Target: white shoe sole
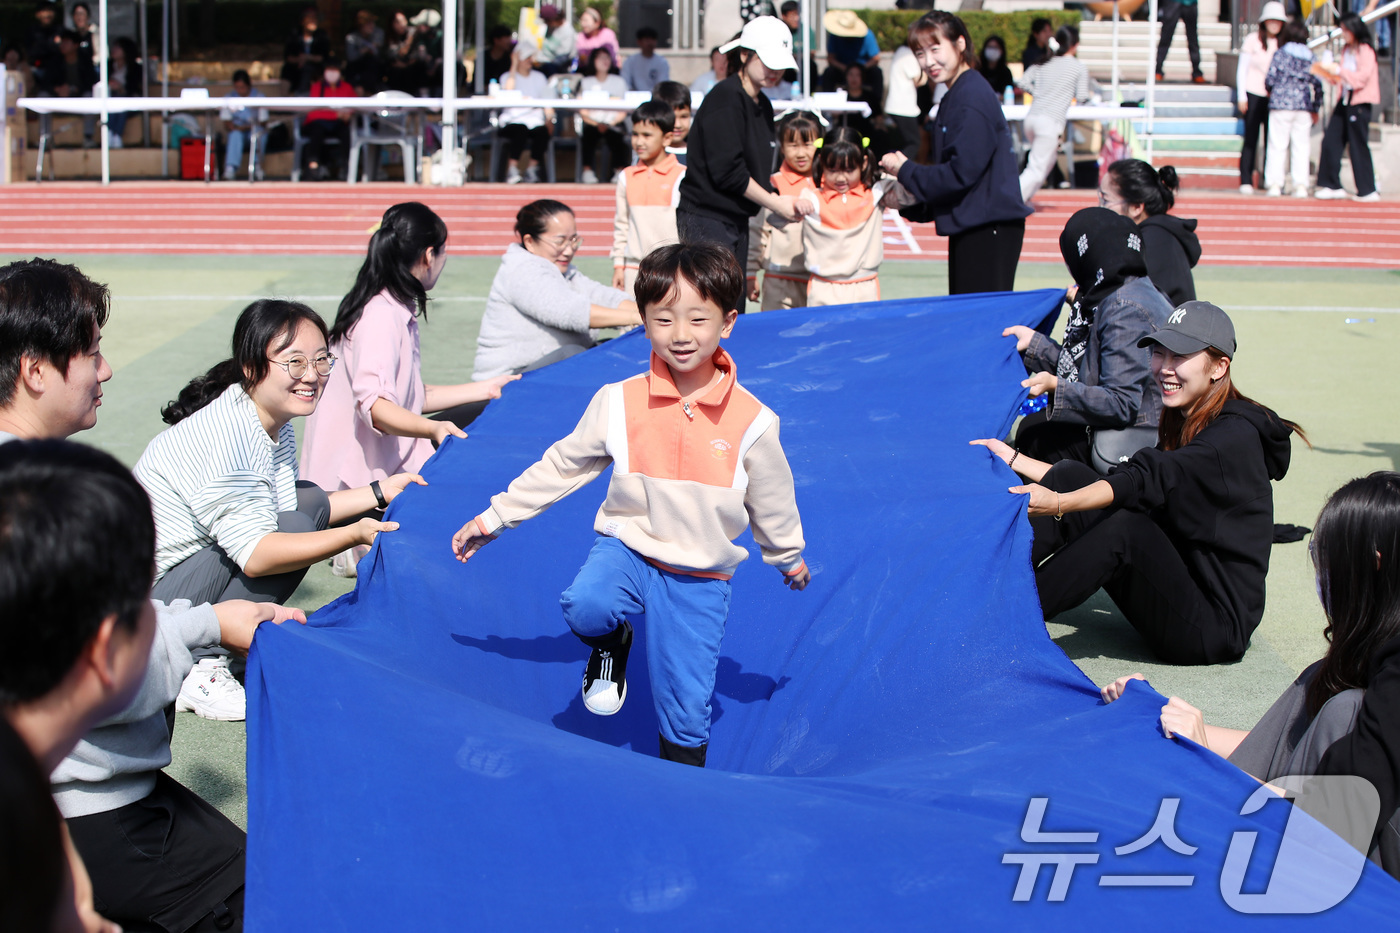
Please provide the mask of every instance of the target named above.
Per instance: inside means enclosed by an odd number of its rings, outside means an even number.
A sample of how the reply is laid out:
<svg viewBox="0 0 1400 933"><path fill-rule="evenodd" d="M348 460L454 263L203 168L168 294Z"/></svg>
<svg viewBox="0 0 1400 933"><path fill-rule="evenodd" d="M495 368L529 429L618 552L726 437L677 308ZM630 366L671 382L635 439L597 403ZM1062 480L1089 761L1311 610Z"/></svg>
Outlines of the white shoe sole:
<svg viewBox="0 0 1400 933"><path fill-rule="evenodd" d="M585 707L590 712L599 716L610 716L615 714L620 711L624 704L627 696L627 682L623 682L621 694L616 707L610 710L600 709L591 706L586 696L581 693Z"/></svg>
<svg viewBox="0 0 1400 933"><path fill-rule="evenodd" d="M202 710L193 703L187 700L183 693L177 696L175 706L176 712L192 712L201 718L213 721L222 721L233 722L246 720L246 709L244 715L217 714Z"/></svg>

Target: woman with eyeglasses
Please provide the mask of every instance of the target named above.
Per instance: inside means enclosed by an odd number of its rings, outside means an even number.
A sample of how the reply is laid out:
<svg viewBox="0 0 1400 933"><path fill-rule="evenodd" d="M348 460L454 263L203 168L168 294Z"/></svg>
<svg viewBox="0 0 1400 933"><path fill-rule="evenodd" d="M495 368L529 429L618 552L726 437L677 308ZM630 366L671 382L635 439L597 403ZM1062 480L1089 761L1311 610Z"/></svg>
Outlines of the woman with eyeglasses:
<svg viewBox="0 0 1400 933"><path fill-rule="evenodd" d="M287 602L311 565L356 546L371 544L378 533L397 529L397 524L366 517L332 528L390 502L411 483L424 483L415 473L401 473L358 488L327 492L298 475L294 418L313 414L337 358L329 351L326 324L312 308L292 301L262 299L245 308L234 327L231 356L189 383L161 413L169 427L150 442L133 471L150 496L157 534L155 581L151 597L166 603L185 598L195 605L237 599L276 603ZM229 672L227 651L211 648L191 673L211 702L195 710L205 718L241 720L244 714L243 691ZM184 689L176 708L196 709L184 703Z"/></svg>
<svg viewBox="0 0 1400 933"><path fill-rule="evenodd" d="M541 198L519 209L514 229L519 241L508 246L491 287L477 342L473 379L484 380L530 371L567 358L595 345L598 329L633 326L641 323L636 304L624 292L586 277L572 263L582 244L572 209L558 201Z"/></svg>
<svg viewBox="0 0 1400 933"><path fill-rule="evenodd" d="M1099 190L1099 205L1128 218L1138 225L1148 276L1174 307L1196 299L1192 270L1201 258L1202 246L1196 234L1197 220L1171 214L1179 181L1175 168L1167 164L1158 169L1141 160L1125 159L1113 162L1101 178Z"/></svg>
<svg viewBox="0 0 1400 933"><path fill-rule="evenodd" d="M482 411L489 400L499 397L508 377L456 385L424 385L421 372L420 317L426 320L428 293L437 283L446 262L447 226L437 214L422 203L408 202L390 206L370 240L365 260L349 293L343 299L329 333L330 349L341 361L326 383L324 398L307 422L301 473L309 480L329 490L356 488L401 472L417 472L448 436L466 438L463 428ZM336 570L353 574L353 561Z"/></svg>

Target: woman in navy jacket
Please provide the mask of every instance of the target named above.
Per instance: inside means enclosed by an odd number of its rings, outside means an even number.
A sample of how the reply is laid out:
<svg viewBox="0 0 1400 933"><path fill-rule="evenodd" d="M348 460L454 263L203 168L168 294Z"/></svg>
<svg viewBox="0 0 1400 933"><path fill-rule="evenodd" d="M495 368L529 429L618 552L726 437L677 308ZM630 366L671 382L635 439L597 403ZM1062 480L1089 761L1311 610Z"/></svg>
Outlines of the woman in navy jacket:
<svg viewBox="0 0 1400 933"><path fill-rule="evenodd" d="M949 294L1013 290L1028 210L1021 197L1011 136L995 92L975 66L976 62L967 28L956 15L935 11L922 16L910 29L909 44L931 82L949 86L931 126L933 165L918 165L897 151L883 157L881 167L912 193L917 203L901 212L908 218L920 222L934 221L938 235L949 237Z"/></svg>

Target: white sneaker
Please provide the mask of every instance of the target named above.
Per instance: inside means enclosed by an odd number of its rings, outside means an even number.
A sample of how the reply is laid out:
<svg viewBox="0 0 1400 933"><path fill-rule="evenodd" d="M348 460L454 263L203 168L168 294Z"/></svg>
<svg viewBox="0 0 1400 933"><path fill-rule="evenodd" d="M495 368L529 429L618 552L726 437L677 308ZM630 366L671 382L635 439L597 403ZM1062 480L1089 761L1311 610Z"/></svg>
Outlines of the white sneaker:
<svg viewBox="0 0 1400 933"><path fill-rule="evenodd" d="M1360 195L1354 196L1353 200L1363 203L1370 203L1380 201L1380 195L1378 190L1367 195L1362 196Z"/></svg>
<svg viewBox="0 0 1400 933"><path fill-rule="evenodd" d="M1254 186L1250 184L1241 184L1239 187L1239 192L1244 195L1250 195L1254 194L1255 190Z"/></svg>
<svg viewBox="0 0 1400 933"><path fill-rule="evenodd" d="M331 559L331 571L334 576L345 578L357 578L357 564L370 550L369 545L359 545L337 554Z"/></svg>
<svg viewBox="0 0 1400 933"><path fill-rule="evenodd" d="M532 184L539 183L540 179L538 167L532 163L525 171L523 176L524 182Z"/></svg>
<svg viewBox="0 0 1400 933"><path fill-rule="evenodd" d="M1291 196L1296 199L1307 199L1309 196L1308 192L1306 188L1296 189L1292 191Z"/></svg>
<svg viewBox="0 0 1400 933"><path fill-rule="evenodd" d="M232 166L225 166L223 173L223 181L232 181L236 180L236 168Z"/></svg>
<svg viewBox="0 0 1400 933"><path fill-rule="evenodd" d="M1282 194L1282 189L1278 187L1269 187L1266 192L1266 196L1271 197L1280 197Z"/></svg>
<svg viewBox="0 0 1400 933"><path fill-rule="evenodd" d="M1343 189L1337 188L1328 188L1318 187L1315 192L1314 197L1321 200L1326 200L1345 199L1348 193Z"/></svg>
<svg viewBox="0 0 1400 933"><path fill-rule="evenodd" d="M581 180L583 184L597 184L599 181L597 174L592 168L584 168L582 173Z"/></svg>
<svg viewBox="0 0 1400 933"><path fill-rule="evenodd" d="M108 141L109 149L122 149L124 145L122 137L109 129L108 132Z"/></svg>
<svg viewBox="0 0 1400 933"><path fill-rule="evenodd" d="M521 182L522 178L521 174L517 167L512 166L508 168L505 183L509 185L519 184Z"/></svg>
<svg viewBox="0 0 1400 933"><path fill-rule="evenodd" d="M246 695L243 687L234 677L229 667L229 657L202 658L186 677L176 700L176 711L190 711L205 719L221 721L243 721L246 717Z"/></svg>

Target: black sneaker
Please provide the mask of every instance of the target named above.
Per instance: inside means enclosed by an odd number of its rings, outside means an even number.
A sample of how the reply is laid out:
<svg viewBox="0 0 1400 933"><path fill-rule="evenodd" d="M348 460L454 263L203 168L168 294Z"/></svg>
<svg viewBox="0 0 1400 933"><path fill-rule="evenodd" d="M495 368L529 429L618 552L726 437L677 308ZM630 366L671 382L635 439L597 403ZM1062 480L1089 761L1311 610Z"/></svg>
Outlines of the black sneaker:
<svg viewBox="0 0 1400 933"><path fill-rule="evenodd" d="M593 649L584 672L582 687L582 696L585 707L596 715L609 716L618 712L625 702L627 691L625 672L633 637L632 627L624 621L612 634L604 639L589 639Z"/></svg>

